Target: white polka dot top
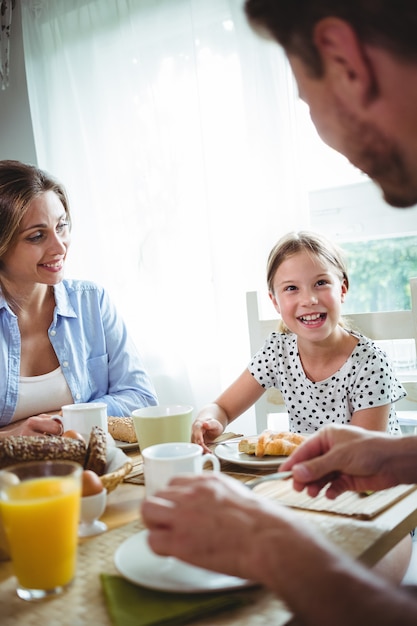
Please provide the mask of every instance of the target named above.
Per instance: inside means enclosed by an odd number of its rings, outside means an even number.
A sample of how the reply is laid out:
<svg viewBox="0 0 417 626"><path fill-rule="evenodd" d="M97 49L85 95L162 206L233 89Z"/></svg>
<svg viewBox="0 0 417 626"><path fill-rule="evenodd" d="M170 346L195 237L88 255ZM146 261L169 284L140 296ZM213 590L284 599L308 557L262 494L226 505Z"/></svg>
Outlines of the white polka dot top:
<svg viewBox="0 0 417 626"><path fill-rule="evenodd" d="M275 387L281 391L288 412L291 431L301 433L313 433L323 426L330 423L349 424L353 413L362 409L391 404L388 428L388 433L400 435L400 430L393 403L406 396L406 392L395 376L387 355L369 339L353 331L348 331L359 340L351 355L340 369L323 381L313 382L306 377L298 352L296 335L273 332L248 366L248 370L263 388Z"/></svg>

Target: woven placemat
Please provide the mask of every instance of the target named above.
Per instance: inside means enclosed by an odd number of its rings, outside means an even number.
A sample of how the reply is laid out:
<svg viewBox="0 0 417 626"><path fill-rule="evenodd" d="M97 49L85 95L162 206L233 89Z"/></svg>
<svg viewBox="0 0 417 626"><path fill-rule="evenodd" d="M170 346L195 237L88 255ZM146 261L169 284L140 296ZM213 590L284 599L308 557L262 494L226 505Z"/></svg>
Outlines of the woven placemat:
<svg viewBox="0 0 417 626"><path fill-rule="evenodd" d="M15 592L15 580L12 575L0 584L1 626L7 626L89 626L111 626L99 578L100 573L117 574L113 560L115 551L123 541L144 527L138 520L129 524L96 537L85 540L79 547L77 574L72 587L63 595L52 600L38 603L28 603L19 599ZM332 541L351 555L355 559L386 532L380 528L367 522L333 516L323 516L311 512L299 511L299 515L307 520ZM216 626L244 625L249 626L284 626L292 616L282 602L268 591L261 589L248 590L252 600L250 605L222 614L216 615ZM199 626L213 626L213 617L191 622Z"/></svg>
<svg viewBox="0 0 417 626"><path fill-rule="evenodd" d="M352 492L343 493L335 500L329 500L323 493L314 498L303 492L296 492L292 487L292 479L281 481L275 481L262 484L254 489L266 497L291 507L313 511L331 513L366 520L370 520L412 491L416 490L416 485L401 485L367 495L363 495Z"/></svg>
<svg viewBox="0 0 417 626"><path fill-rule="evenodd" d="M124 478L124 482L141 485L144 485L144 479L143 460L141 455L138 453L133 457L132 455L130 458L133 467L130 473Z"/></svg>
<svg viewBox="0 0 417 626"><path fill-rule="evenodd" d="M84 541L79 547L77 573L75 581L69 590L61 596L47 601L35 603L26 602L18 598L15 592L15 579L12 575L0 584L1 626L75 626L111 626L111 621L106 605L99 577L100 573L117 574L113 560L115 551L122 542L144 527L138 520L129 524ZM228 626L245 624L247 626L283 626L291 618L291 614L282 602L269 592L260 588L246 591L251 595L252 603L240 609L217 614L215 618L216 626ZM199 626L213 626L213 615L209 618L192 621Z"/></svg>
<svg viewBox="0 0 417 626"><path fill-rule="evenodd" d="M380 513L412 491L417 488L413 485L401 485L366 496L351 492L347 492L341 495L335 500L329 500L323 493L314 498L310 497L304 492L300 493L293 490L291 480L266 483L256 487L256 491L269 498L291 507L305 510L330 513L361 519L371 519ZM264 476L275 472L277 468L255 468L237 465L228 461L221 460L221 471L226 474L242 482L247 483L260 476ZM130 459L134 467L124 481L144 485L143 460L139 453ZM231 432L225 432L214 443L209 446L213 451L218 443L242 436Z"/></svg>

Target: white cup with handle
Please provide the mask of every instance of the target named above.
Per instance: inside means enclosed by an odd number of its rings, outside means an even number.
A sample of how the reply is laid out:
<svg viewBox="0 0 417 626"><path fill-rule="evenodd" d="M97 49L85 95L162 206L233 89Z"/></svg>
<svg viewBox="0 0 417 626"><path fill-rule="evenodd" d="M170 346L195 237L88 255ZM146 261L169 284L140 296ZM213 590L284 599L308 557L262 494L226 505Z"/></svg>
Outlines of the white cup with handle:
<svg viewBox="0 0 417 626"><path fill-rule="evenodd" d="M107 405L103 402L92 402L90 403L79 403L66 405L62 406L62 415L54 415L53 419L60 421L63 427L63 432L70 430L74 430L83 436L87 444L88 444L92 427L97 426L101 427L108 434Z"/></svg>
<svg viewBox="0 0 417 626"><path fill-rule="evenodd" d="M212 454L203 454L203 450L201 446L195 443L181 442L171 442L158 444L145 448L142 452L144 464L145 488L147 497L151 495L167 486L167 485L173 477L182 474L202 474L206 463L210 463L212 471L220 471L220 463L217 457Z"/></svg>

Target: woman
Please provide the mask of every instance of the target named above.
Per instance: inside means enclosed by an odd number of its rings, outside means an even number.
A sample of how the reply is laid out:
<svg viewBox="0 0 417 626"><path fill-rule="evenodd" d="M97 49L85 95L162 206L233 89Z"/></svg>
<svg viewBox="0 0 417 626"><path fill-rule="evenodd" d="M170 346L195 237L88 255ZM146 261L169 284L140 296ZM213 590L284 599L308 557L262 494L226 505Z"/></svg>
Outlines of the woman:
<svg viewBox="0 0 417 626"><path fill-rule="evenodd" d="M33 166L14 161L0 161L0 330L0 438L9 435L60 434L61 424L47 416L69 403L102 401L107 404L109 415L129 415L133 409L157 403L155 392L122 320L103 289L91 282L63 279L66 258L70 243L71 218L67 197L63 186L46 173Z"/></svg>

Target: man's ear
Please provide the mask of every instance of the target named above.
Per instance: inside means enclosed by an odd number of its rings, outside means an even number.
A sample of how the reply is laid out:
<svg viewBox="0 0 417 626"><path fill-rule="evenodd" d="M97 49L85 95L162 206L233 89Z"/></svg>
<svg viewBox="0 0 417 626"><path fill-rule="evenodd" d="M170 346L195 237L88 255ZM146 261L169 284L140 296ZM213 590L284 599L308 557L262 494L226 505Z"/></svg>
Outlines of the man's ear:
<svg viewBox="0 0 417 626"><path fill-rule="evenodd" d="M329 17L321 20L315 26L313 35L315 44L321 56L326 80L330 81L340 97L347 98L349 102L362 106L367 104L375 98L377 91L377 87L373 70L365 50L356 33L349 23L338 18Z"/></svg>

